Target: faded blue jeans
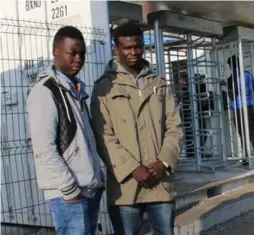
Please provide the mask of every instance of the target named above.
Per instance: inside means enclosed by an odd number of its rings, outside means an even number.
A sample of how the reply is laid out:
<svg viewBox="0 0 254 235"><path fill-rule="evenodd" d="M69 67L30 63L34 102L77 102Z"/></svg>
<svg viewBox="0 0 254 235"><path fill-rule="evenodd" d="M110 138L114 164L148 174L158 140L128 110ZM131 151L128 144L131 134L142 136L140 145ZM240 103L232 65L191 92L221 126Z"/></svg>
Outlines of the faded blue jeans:
<svg viewBox="0 0 254 235"><path fill-rule="evenodd" d="M50 204L51 211L53 215L54 224L58 235L94 235L96 230L100 205L101 196L102 194L102 190L99 190L93 198L89 198L85 197L80 202L73 204L66 204L62 198L57 198L49 200Z"/></svg>
<svg viewBox="0 0 254 235"><path fill-rule="evenodd" d="M109 212L112 224L116 235L136 235L139 233L143 220L143 215L146 211L148 218L152 225L153 235L173 235L174 233L175 208L175 203L167 202L165 203L150 203L138 204L131 206L109 206Z"/></svg>

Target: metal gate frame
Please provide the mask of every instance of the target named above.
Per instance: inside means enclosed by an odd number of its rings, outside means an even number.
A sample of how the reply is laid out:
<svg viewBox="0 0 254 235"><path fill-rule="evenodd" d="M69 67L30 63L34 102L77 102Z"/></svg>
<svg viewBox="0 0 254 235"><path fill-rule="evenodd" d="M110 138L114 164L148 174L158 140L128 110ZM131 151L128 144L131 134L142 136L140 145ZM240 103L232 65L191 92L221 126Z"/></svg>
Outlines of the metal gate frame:
<svg viewBox="0 0 254 235"><path fill-rule="evenodd" d="M189 83L191 88L192 95L191 97L193 125L195 153L195 158L192 162L195 162L195 166L191 165L187 165L182 164L184 170L193 170L198 172L203 171L213 172L216 168L225 167L226 165L226 157L224 149L224 142L223 127L221 113L221 92L219 80L220 76L219 71L219 67L217 50L216 45L216 37L210 37L210 43L203 39L206 37L196 37L188 33L186 36L188 72ZM212 151L213 157L209 159L205 159L201 157L202 152L200 149L200 144L199 139L201 135L209 135L202 133L198 128L198 119L200 114L198 112L196 103L201 101L196 92L196 87L197 83L194 78L195 73L194 71L194 67L199 68L197 67L203 66L202 63L210 63L211 71L211 75L210 75L213 80L212 88L214 93L213 98L214 105L216 109L214 112L210 112L209 116L216 117L218 122L219 127L217 128L214 127L210 132L209 136L213 137L215 134L219 140L217 140L218 144L212 144L213 151L219 151L216 157ZM155 20L154 23L155 45L156 63L157 68L157 72L163 76L166 76L165 57L164 47L163 40L163 30L160 28L159 21ZM201 62L198 57L197 59L193 53L199 46L205 48L204 52L209 46L210 53L208 60L208 56L204 53L204 57ZM208 94L204 99L210 99ZM210 66L204 65L208 68ZM198 41L201 40L201 43Z"/></svg>
<svg viewBox="0 0 254 235"><path fill-rule="evenodd" d="M253 168L253 157L251 151L251 145L249 137L250 135L249 125L248 123L252 120L248 120L248 116L246 95L246 91L245 84L241 83L237 90L241 89L243 110L241 112L240 124L238 120L232 120L237 116L236 109L232 110L230 98L228 96L228 110L227 114L229 121L228 127L229 129L231 154L226 158L230 161L245 161L246 158L248 162L248 168L251 169ZM224 80L227 80L228 75L224 75L226 66L226 54L228 58L234 55L239 58L239 68L237 65L237 72L239 72L240 79L245 77L245 71L250 71L254 76L254 38L245 38L244 35L240 35L234 36L231 35L221 40L217 45L218 50L220 54L219 59L221 63L222 70L224 70L223 77ZM237 146L234 145L234 131L237 135ZM241 129L244 130L244 133L239 133L238 125L241 125ZM246 47L249 48L247 58L244 51ZM247 59L250 61L248 66L243 62ZM234 92L233 95L234 99L236 99L236 95ZM240 135L244 135L242 142ZM235 89L234 84L233 85L233 89ZM242 145L246 146L245 149ZM228 84L226 81L226 87ZM235 147L237 149L235 152ZM254 36L254 30L253 33Z"/></svg>

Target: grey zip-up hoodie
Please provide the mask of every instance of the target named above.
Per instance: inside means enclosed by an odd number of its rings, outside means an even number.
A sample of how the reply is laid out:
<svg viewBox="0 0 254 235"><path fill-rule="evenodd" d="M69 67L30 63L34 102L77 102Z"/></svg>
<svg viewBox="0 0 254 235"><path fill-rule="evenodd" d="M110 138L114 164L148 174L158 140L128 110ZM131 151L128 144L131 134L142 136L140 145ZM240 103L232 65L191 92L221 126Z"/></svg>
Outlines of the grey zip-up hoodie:
<svg viewBox="0 0 254 235"><path fill-rule="evenodd" d="M96 193L96 188L103 186L102 179L102 174L100 166L100 160L96 151L96 147L93 133L89 123L89 115L85 107L85 103L81 103L70 94L70 85L67 81L56 75L53 67L39 74L36 85L32 89L28 97L27 104L32 142L33 151L34 153L38 187L44 190L45 198L50 199L58 197L62 197L67 200L71 199L81 193L88 196L92 196ZM50 79L54 81L58 88L62 97L66 116L66 122L76 121L76 128L72 139L67 138L65 144L64 152L60 154L59 149L56 143L60 133L58 132L59 116L54 95L49 88L45 85ZM71 120L71 112L74 119L75 120Z"/></svg>

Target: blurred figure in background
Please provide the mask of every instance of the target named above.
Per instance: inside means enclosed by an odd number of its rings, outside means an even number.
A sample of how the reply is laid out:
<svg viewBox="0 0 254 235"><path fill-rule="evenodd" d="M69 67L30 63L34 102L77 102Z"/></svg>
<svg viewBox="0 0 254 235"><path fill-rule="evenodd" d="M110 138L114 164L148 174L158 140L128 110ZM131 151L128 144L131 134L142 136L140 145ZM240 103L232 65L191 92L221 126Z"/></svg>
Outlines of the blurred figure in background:
<svg viewBox="0 0 254 235"><path fill-rule="evenodd" d="M245 157L247 153L247 145L250 140L254 148L254 121L253 123L254 117L254 85L253 76L250 72L246 71L244 73L244 79L241 79L240 74L239 58L234 55L228 58L227 62L231 70L231 75L227 78L227 82L224 81L222 84L225 85L227 84L228 94L231 101L231 108L234 112L234 122L240 136L241 140L242 147L244 151ZM249 135L249 139L245 140L246 132L244 125L244 114L243 116L245 105L244 107L243 98L242 83L244 80L247 110L248 119Z"/></svg>

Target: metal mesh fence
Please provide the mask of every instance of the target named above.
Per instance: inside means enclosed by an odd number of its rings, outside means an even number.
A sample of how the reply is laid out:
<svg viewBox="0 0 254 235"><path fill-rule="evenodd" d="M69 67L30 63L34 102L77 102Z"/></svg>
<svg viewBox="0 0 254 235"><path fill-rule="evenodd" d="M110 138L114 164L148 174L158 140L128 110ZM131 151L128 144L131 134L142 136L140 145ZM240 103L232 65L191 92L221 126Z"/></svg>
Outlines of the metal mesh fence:
<svg viewBox="0 0 254 235"><path fill-rule="evenodd" d="M1 18L1 54L0 58L1 62L1 161L2 168L1 173L1 209L2 234L50 234L54 231L45 228L53 227L51 214L48 206L44 199L43 194L37 187L35 170L31 146L31 141L27 119L26 100L30 90L36 81L37 74L52 64L51 50L54 33L63 25L33 21L17 20ZM106 62L105 51L105 39L106 35L102 29L83 27L78 27L82 32L86 42L87 47L86 62L79 76L86 84L88 94L91 94L94 80L98 78L102 73ZM101 204L101 208L99 217L98 234L108 234L112 231L106 208L106 197L104 194Z"/></svg>

